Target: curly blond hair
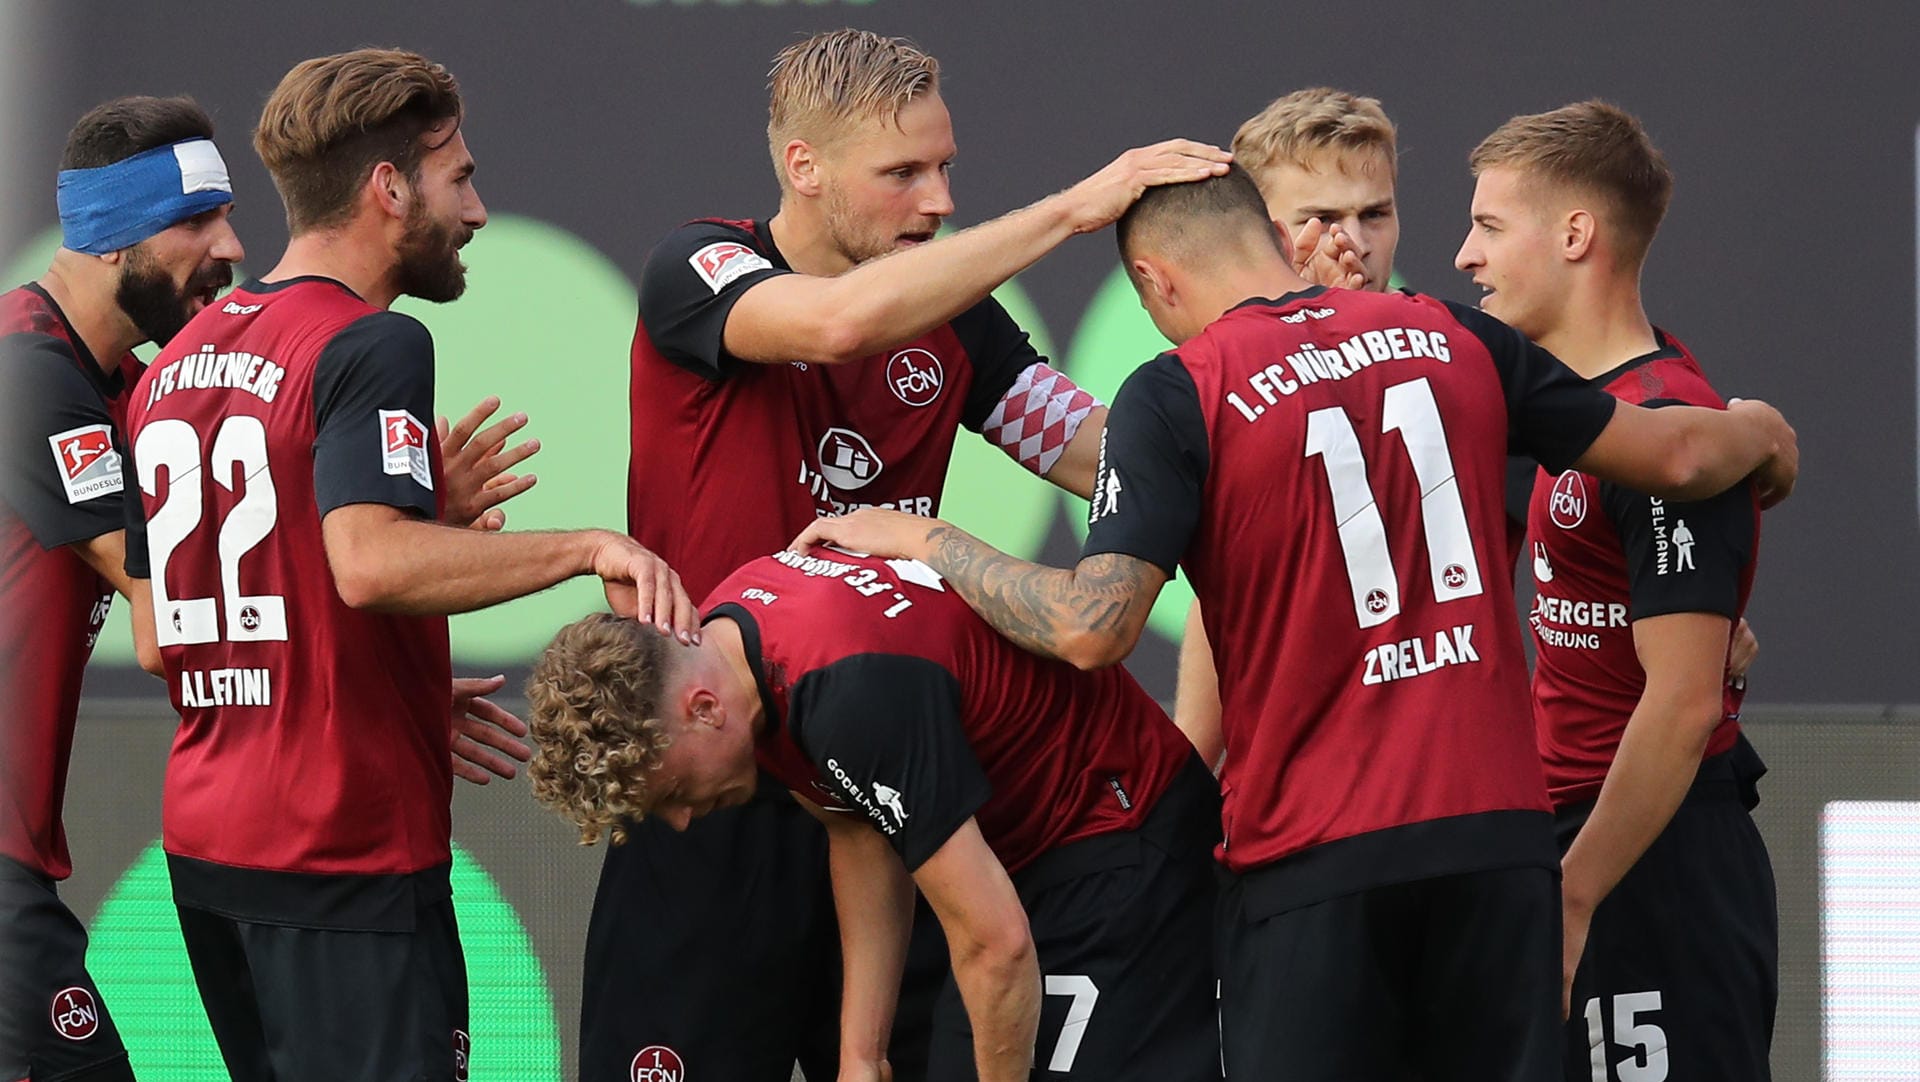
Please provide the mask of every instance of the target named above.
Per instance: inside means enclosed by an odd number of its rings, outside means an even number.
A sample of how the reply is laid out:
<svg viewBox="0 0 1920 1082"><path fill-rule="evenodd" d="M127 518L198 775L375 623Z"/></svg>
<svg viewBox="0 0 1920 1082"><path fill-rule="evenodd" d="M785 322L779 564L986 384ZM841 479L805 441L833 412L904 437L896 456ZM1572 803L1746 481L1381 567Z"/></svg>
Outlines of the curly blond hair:
<svg viewBox="0 0 1920 1082"><path fill-rule="evenodd" d="M671 639L632 620L598 612L561 629L538 658L527 685L534 756L529 767L533 798L580 828L582 846L595 844L604 833L616 845L626 841L625 820L645 818L653 806L652 775L672 739L662 710L665 687L673 666Z"/></svg>

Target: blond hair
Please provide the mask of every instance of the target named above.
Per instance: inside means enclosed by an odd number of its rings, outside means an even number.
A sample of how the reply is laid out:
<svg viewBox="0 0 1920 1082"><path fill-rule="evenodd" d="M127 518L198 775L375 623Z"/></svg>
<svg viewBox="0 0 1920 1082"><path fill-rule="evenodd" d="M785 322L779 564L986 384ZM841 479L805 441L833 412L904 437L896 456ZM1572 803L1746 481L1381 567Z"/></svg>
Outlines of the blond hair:
<svg viewBox="0 0 1920 1082"><path fill-rule="evenodd" d="M1313 172L1324 165L1323 155L1376 151L1383 154L1391 176L1397 174L1397 131L1377 100L1324 86L1299 90L1277 99L1239 127L1231 146L1235 159L1259 180L1276 164L1291 164Z"/></svg>
<svg viewBox="0 0 1920 1082"><path fill-rule="evenodd" d="M1592 99L1538 114L1514 116L1488 136L1470 153L1469 164L1476 177L1489 168L1507 168L1554 185L1577 189L1599 197L1623 236L1619 255L1629 266L1636 266L1644 259L1670 202L1673 185L1673 173L1637 118L1604 100Z"/></svg>
<svg viewBox="0 0 1920 1082"><path fill-rule="evenodd" d="M351 216L360 187L379 163L388 161L411 178L417 178L421 159L440 144L428 146L423 134L450 120L459 123L463 109L457 82L446 68L415 53L394 49L367 48L304 61L287 73L268 100L254 134L254 145L285 203L290 233L298 233L339 225Z"/></svg>
<svg viewBox="0 0 1920 1082"><path fill-rule="evenodd" d="M782 185L786 186L784 148L795 139L828 143L849 124L874 120L895 123L900 110L922 95L938 92L939 63L908 40L850 28L818 33L785 48L776 55L769 73L769 148Z"/></svg>
<svg viewBox="0 0 1920 1082"><path fill-rule="evenodd" d="M599 612L562 628L538 658L527 685L530 733L535 748L529 771L533 798L579 828L583 846L594 844L606 833L616 845L626 841L625 820L645 818L655 801L651 777L672 739L663 712L665 684L671 668L670 639L631 620Z"/></svg>

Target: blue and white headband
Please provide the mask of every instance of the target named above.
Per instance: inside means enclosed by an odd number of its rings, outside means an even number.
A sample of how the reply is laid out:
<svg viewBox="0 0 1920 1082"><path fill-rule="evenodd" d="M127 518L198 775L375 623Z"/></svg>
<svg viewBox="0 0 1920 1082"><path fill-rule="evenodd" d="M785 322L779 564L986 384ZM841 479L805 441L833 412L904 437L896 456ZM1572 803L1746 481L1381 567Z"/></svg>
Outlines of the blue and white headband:
<svg viewBox="0 0 1920 1082"><path fill-rule="evenodd" d="M231 186L227 166L211 140L193 139L147 150L103 167L59 171L56 195L65 249L98 256L132 246L183 220L232 202Z"/></svg>

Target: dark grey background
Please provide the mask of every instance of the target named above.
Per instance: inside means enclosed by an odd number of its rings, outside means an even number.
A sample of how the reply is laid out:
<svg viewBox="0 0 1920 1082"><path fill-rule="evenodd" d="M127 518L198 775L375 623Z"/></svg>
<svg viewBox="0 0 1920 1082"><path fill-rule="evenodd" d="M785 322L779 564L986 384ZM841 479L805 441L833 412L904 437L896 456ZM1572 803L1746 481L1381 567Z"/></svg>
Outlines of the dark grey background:
<svg viewBox="0 0 1920 1082"><path fill-rule="evenodd" d="M1258 0L1179 4L1145 0L807 3L565 1L390 5L367 0L190 8L80 0L17 10L35 14L33 87L9 109L25 128L0 167L17 192L0 227L0 254L54 217L49 174L69 124L90 104L119 93L191 92L215 111L241 196L240 225L256 262L265 263L285 240L277 205L245 138L268 91L298 59L366 43L403 44L446 62L462 79L482 193L493 210L536 214L588 239L635 277L650 243L688 216L770 214L778 198L764 146L765 70L771 54L798 34L847 22L914 37L941 58L962 153L954 176L960 224L976 222L1071 183L1128 146L1180 133L1225 142L1241 119L1287 89L1326 82L1379 96L1402 130L1402 274L1419 288L1463 300L1477 293L1450 263L1467 221L1467 149L1507 116L1601 94L1642 115L1679 175L1678 193L1645 279L1649 313L1692 345L1724 392L1777 402L1799 427L1806 474L1798 497L1766 521L1761 578L1750 612L1766 646L1755 702L1920 702L1912 613L1920 607L1916 554L1914 163L1920 92L1912 55L1920 8L1908 0L1830 5L1624 2L1602 5L1287 5ZM1114 261L1107 240L1076 240L1021 279L1063 340ZM1171 646L1156 640L1135 666L1156 693L1170 692ZM1066 560L1073 546L1060 524L1047 554Z"/></svg>

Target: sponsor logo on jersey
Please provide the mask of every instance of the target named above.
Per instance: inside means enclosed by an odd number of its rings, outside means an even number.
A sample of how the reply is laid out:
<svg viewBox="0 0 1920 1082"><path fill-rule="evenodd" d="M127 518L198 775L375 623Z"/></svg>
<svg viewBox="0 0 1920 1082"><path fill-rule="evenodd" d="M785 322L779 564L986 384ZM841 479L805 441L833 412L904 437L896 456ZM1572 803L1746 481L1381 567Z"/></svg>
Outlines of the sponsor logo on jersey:
<svg viewBox="0 0 1920 1082"><path fill-rule="evenodd" d="M1117 512L1119 497L1122 491L1122 484L1116 469L1110 468L1107 459L1107 432L1103 427L1098 456L1094 493L1089 510L1089 526L1107 516Z"/></svg>
<svg viewBox="0 0 1920 1082"><path fill-rule="evenodd" d="M428 431L425 425L407 410L378 410L381 427L384 473L395 476L410 475L415 482L430 491L433 487L428 448Z"/></svg>
<svg viewBox="0 0 1920 1082"><path fill-rule="evenodd" d="M894 816L899 825L903 826L908 816L904 806L901 791L876 781L873 786L876 801Z"/></svg>
<svg viewBox="0 0 1920 1082"><path fill-rule="evenodd" d="M838 785L842 801L864 813L884 835L895 835L904 823L906 816L903 806L899 806L900 792L878 783L874 784L875 796L886 802L885 794L890 794L894 806L885 809L867 796L865 789L855 780L835 758L829 757L826 762L827 772Z"/></svg>
<svg viewBox="0 0 1920 1082"><path fill-rule="evenodd" d="M91 992L84 987L74 986L62 989L54 995L51 1007L51 1020L54 1031L68 1041L80 1042L90 1039L98 1032L100 1024L100 1010Z"/></svg>
<svg viewBox="0 0 1920 1082"><path fill-rule="evenodd" d="M1328 307L1303 309L1297 312L1281 316L1284 323L1299 324L1304 322L1309 318L1317 320L1326 318L1335 314L1335 309Z"/></svg>
<svg viewBox="0 0 1920 1082"><path fill-rule="evenodd" d="M1573 529L1581 525L1587 514L1589 498L1583 474L1570 470L1559 475L1550 496L1550 517L1555 524L1564 529Z"/></svg>
<svg viewBox="0 0 1920 1082"><path fill-rule="evenodd" d="M884 464L869 442L857 432L844 428L834 427L828 429L820 441L817 450L819 472L831 486L844 491L856 490L868 484L880 475Z"/></svg>
<svg viewBox="0 0 1920 1082"><path fill-rule="evenodd" d="M471 1044L469 1033L456 1028L453 1032L454 1048L454 1074L455 1082L468 1082Z"/></svg>
<svg viewBox="0 0 1920 1082"><path fill-rule="evenodd" d="M716 242L700 249L689 257L689 263L716 295L733 282L748 273L771 268L770 262L748 246L735 242Z"/></svg>
<svg viewBox="0 0 1920 1082"><path fill-rule="evenodd" d="M744 590L741 596L742 600L757 601L764 606L769 606L778 600L778 595L764 589L755 587Z"/></svg>
<svg viewBox="0 0 1920 1082"><path fill-rule="evenodd" d="M1532 544L1534 550L1532 564L1533 573L1538 583L1549 583L1553 581L1554 574L1545 545L1541 542L1536 541Z"/></svg>
<svg viewBox="0 0 1920 1082"><path fill-rule="evenodd" d="M662 1045L650 1045L638 1050L630 1065L630 1082L685 1082L687 1075L683 1061L679 1054L669 1047Z"/></svg>
<svg viewBox="0 0 1920 1082"><path fill-rule="evenodd" d="M944 385L944 372L940 360L928 350L911 348L895 354L887 364L886 378L889 388L898 399L909 406L923 407L935 401Z"/></svg>
<svg viewBox="0 0 1920 1082"><path fill-rule="evenodd" d="M229 299L221 309L222 314L235 315L248 315L258 312L263 306L259 304L243 306Z"/></svg>
<svg viewBox="0 0 1920 1082"><path fill-rule="evenodd" d="M102 423L68 430L49 437L49 443L70 504L79 504L98 497L121 492L123 488L120 457L114 448L110 426Z"/></svg>

